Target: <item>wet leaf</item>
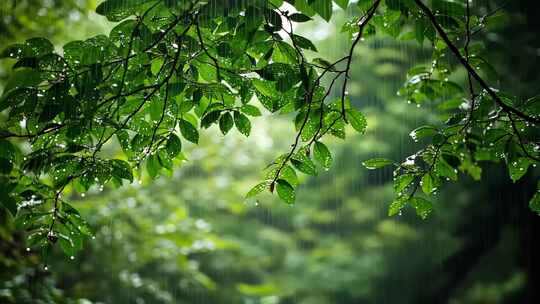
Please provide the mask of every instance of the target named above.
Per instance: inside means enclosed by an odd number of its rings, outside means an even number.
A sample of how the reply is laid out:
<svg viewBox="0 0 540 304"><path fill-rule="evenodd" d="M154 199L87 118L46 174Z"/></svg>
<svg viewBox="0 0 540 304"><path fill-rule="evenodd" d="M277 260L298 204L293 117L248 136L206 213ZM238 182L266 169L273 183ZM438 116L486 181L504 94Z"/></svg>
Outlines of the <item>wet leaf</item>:
<svg viewBox="0 0 540 304"><path fill-rule="evenodd" d="M184 138L193 143L197 144L199 140L199 134L197 130L191 123L186 120L182 119L179 123L180 132Z"/></svg>
<svg viewBox="0 0 540 304"><path fill-rule="evenodd" d="M393 164L393 161L385 158L373 158L362 162L362 165L368 169L376 169L384 167Z"/></svg>
<svg viewBox="0 0 540 304"><path fill-rule="evenodd" d="M251 123L247 117L243 114L239 112L235 111L234 114L234 121L235 125L239 132L246 136L249 136L251 131Z"/></svg>
<svg viewBox="0 0 540 304"><path fill-rule="evenodd" d="M170 157L173 158L175 157L181 152L182 146L180 138L175 134L171 133L167 141L165 148Z"/></svg>
<svg viewBox="0 0 540 304"><path fill-rule="evenodd" d="M406 199L402 197L398 197L391 203L388 209L388 214L389 216L393 216L399 214L400 214L401 210L406 206L407 202L407 200Z"/></svg>
<svg viewBox="0 0 540 304"><path fill-rule="evenodd" d="M129 164L125 161L117 159L113 159L115 160L112 160L112 175L120 179L125 179L131 182L133 182L133 177L132 170Z"/></svg>
<svg viewBox="0 0 540 304"><path fill-rule="evenodd" d="M442 156L439 156L437 160L435 166L435 172L438 176L445 177L446 177L452 180L457 180L457 169L455 169L446 162Z"/></svg>
<svg viewBox="0 0 540 304"><path fill-rule="evenodd" d="M326 169L330 168L332 163L332 156L329 149L322 142L316 141L314 147L314 157L321 166Z"/></svg>
<svg viewBox="0 0 540 304"><path fill-rule="evenodd" d="M352 127L358 132L362 134L364 133L367 127L367 121L363 114L357 110L353 108L350 108L346 110L346 112L347 118Z"/></svg>
<svg viewBox="0 0 540 304"><path fill-rule="evenodd" d="M519 158L516 160L512 161L508 163L508 170L510 177L511 178L513 182L517 182L519 180L526 174L531 162L528 158Z"/></svg>
<svg viewBox="0 0 540 304"><path fill-rule="evenodd" d="M276 189L279 197L284 201L289 204L294 204L296 196L294 188L285 180L283 179L278 179L277 181L277 185Z"/></svg>
<svg viewBox="0 0 540 304"><path fill-rule="evenodd" d="M241 107L241 111L247 115L257 117L257 116L261 116L262 114L258 108L252 105L246 104Z"/></svg>
<svg viewBox="0 0 540 304"><path fill-rule="evenodd" d="M419 197L415 197L410 200L410 204L415 208L417 215L423 219L426 219L432 211L433 207L431 202L423 198Z"/></svg>
<svg viewBox="0 0 540 304"><path fill-rule="evenodd" d="M250 189L246 195L246 198L249 198L257 195L264 191L269 191L269 187L271 183L271 181L265 181L256 185Z"/></svg>
<svg viewBox="0 0 540 304"><path fill-rule="evenodd" d="M405 188L409 186L414 179L416 177L412 174L401 174L403 175L399 175L394 181L394 191L397 193L401 193Z"/></svg>

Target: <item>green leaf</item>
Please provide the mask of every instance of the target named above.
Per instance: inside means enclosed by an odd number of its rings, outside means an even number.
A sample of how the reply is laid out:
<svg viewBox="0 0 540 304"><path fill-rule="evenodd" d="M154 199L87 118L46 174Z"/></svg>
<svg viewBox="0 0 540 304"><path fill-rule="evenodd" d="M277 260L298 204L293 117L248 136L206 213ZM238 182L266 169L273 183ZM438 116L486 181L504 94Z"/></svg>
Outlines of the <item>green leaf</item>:
<svg viewBox="0 0 540 304"><path fill-rule="evenodd" d="M408 186L409 186L414 179L416 177L412 174L403 174L394 179L394 191L399 194L402 191Z"/></svg>
<svg viewBox="0 0 540 304"><path fill-rule="evenodd" d="M206 114L201 120L201 126L202 128L206 128L210 127L213 123L217 122L220 117L221 113L221 111L220 110L216 110L215 111L211 111L211 112Z"/></svg>
<svg viewBox="0 0 540 304"><path fill-rule="evenodd" d="M141 5L152 0L108 0L101 3L96 9L96 13L107 17L108 20L115 22L120 21L133 14L136 8Z"/></svg>
<svg viewBox="0 0 540 304"><path fill-rule="evenodd" d="M32 58L36 58L41 57L45 55L53 53L54 47L52 43L48 40L44 38L38 37L34 37L26 40L24 44L14 44L9 46L3 50L0 54L0 58L13 58L17 59Z"/></svg>
<svg viewBox="0 0 540 304"><path fill-rule="evenodd" d="M8 140L4 139L0 139L0 158L3 158L11 161L15 159L15 157L17 150L13 144Z"/></svg>
<svg viewBox="0 0 540 304"><path fill-rule="evenodd" d="M266 9L265 12L266 18L265 16L266 21L270 24L277 30L281 29L282 27L282 22L281 15L276 12L275 10L271 9Z"/></svg>
<svg viewBox="0 0 540 304"><path fill-rule="evenodd" d="M423 198L417 197L415 197L410 200L410 204L415 208L417 215L423 219L426 219L428 216L432 211L433 207L431 202Z"/></svg>
<svg viewBox="0 0 540 304"><path fill-rule="evenodd" d="M154 76L158 75L159 72L162 68L164 62L163 58L159 57L159 58L154 59L151 64L151 71Z"/></svg>
<svg viewBox="0 0 540 304"><path fill-rule="evenodd" d="M316 12L308 5L308 1L312 2L310 1L312 0L295 0L294 3L295 8L300 11L309 16L312 16L316 14Z"/></svg>
<svg viewBox="0 0 540 304"><path fill-rule="evenodd" d="M296 172L291 166L287 165L285 165L282 169L280 173L279 178L286 180L294 188L298 186L299 183L298 178Z"/></svg>
<svg viewBox="0 0 540 304"><path fill-rule="evenodd" d="M322 142L316 141L314 147L314 157L317 162L324 168L326 169L330 168L333 160L332 161L332 156L329 150L326 145L325 146Z"/></svg>
<svg viewBox="0 0 540 304"><path fill-rule="evenodd" d="M436 178L432 176L433 175L429 172L425 173L427 174L424 174L421 180L421 184L422 190L425 194L430 194L434 191L436 190Z"/></svg>
<svg viewBox="0 0 540 304"><path fill-rule="evenodd" d="M316 171L315 167L311 161L312 160L305 162L307 161L301 161L293 159L292 158L291 162L296 169L303 173L314 176L317 175L317 171Z"/></svg>
<svg viewBox="0 0 540 304"><path fill-rule="evenodd" d="M246 195L246 198L249 198L255 196L264 191L268 191L271 183L271 181L265 181L256 185L252 188L249 191Z"/></svg>
<svg viewBox="0 0 540 304"><path fill-rule="evenodd" d="M427 126L422 126L417 128L410 132L409 136L414 140L417 140L426 137L435 135L438 131L436 127L425 125Z"/></svg>
<svg viewBox="0 0 540 304"><path fill-rule="evenodd" d="M396 199L390 204L388 211L388 216L393 216L397 214L400 214L401 211L405 206L407 202L407 199L403 197L400 197Z"/></svg>
<svg viewBox="0 0 540 304"><path fill-rule="evenodd" d="M180 138L175 134L171 133L167 141L165 148L169 156L169 157L173 158L175 157L181 152L182 146Z"/></svg>
<svg viewBox="0 0 540 304"><path fill-rule="evenodd" d="M526 174L531 162L528 158L519 158L516 160L512 161L508 163L508 169L510 177L511 178L513 182L517 182L519 180Z"/></svg>
<svg viewBox="0 0 540 304"><path fill-rule="evenodd" d="M257 117L262 115L261 111L256 107L252 105L246 104L239 109L244 113L247 114L247 115Z"/></svg>
<svg viewBox="0 0 540 304"><path fill-rule="evenodd" d="M131 181L129 182L133 182L133 177L132 170L130 166L127 162L118 159L114 159L113 161L112 159L112 174L113 176L118 178L119 179L125 179Z"/></svg>
<svg viewBox="0 0 540 304"><path fill-rule="evenodd" d="M333 1L337 3L336 4L340 6L342 9L346 10L348 6L349 2L349 0L335 0Z"/></svg>
<svg viewBox="0 0 540 304"><path fill-rule="evenodd" d="M38 71L31 69L26 68L22 68L13 72L10 78L7 82L4 88L4 91L7 92L14 88L21 87L33 87L41 82L41 75Z"/></svg>
<svg viewBox="0 0 540 304"><path fill-rule="evenodd" d="M33 232L27 236L26 245L28 247L34 247L34 246L38 247L47 245L48 241L47 238L47 234L42 233L38 232Z"/></svg>
<svg viewBox="0 0 540 304"><path fill-rule="evenodd" d="M222 115L219 121L219 126L221 131L223 135L226 135L232 128L234 124L232 115L228 112L227 112L223 114Z"/></svg>
<svg viewBox="0 0 540 304"><path fill-rule="evenodd" d="M262 94L263 95L271 98L276 97L277 93L276 89L275 88L271 82L258 79L252 79L252 83L256 90Z"/></svg>
<svg viewBox="0 0 540 304"><path fill-rule="evenodd" d="M529 208L540 215L540 190L537 190L537 191L534 195L529 202Z"/></svg>
<svg viewBox="0 0 540 304"><path fill-rule="evenodd" d="M362 162L362 165L368 169L376 169L384 167L393 164L393 161L385 158L373 158Z"/></svg>
<svg viewBox="0 0 540 304"><path fill-rule="evenodd" d="M306 155L306 151L305 146L292 156L291 161L292 165L299 171L306 174L315 176L316 174L317 176L317 170L315 165L311 159Z"/></svg>
<svg viewBox="0 0 540 304"><path fill-rule="evenodd" d="M25 55L28 57L32 56L35 57L41 57L45 55L50 54L54 52L54 46L50 41L45 38L39 37L36 37L25 40L25 45L29 52L30 53Z"/></svg>
<svg viewBox="0 0 540 304"><path fill-rule="evenodd" d="M298 59L298 55L296 53L295 49L289 44L283 41L279 41L275 42L275 47L272 58L277 62L279 62L291 64L296 64Z"/></svg>
<svg viewBox="0 0 540 304"><path fill-rule="evenodd" d="M79 211L75 209L72 205L69 204L64 202L61 207L62 207L62 211L67 214L78 215L80 215Z"/></svg>
<svg viewBox="0 0 540 304"><path fill-rule="evenodd" d="M75 255L76 251L76 250L71 241L69 238L60 237L59 239L59 243L60 247L64 253L64 254L68 256L72 256Z"/></svg>
<svg viewBox="0 0 540 304"><path fill-rule="evenodd" d="M180 132L184 138L193 143L197 144L199 140L199 134L196 128L189 122L187 120L181 119L179 123Z"/></svg>
<svg viewBox="0 0 540 304"><path fill-rule="evenodd" d="M321 17L327 21L331 20L332 12L332 0L313 0L309 1L310 5Z"/></svg>
<svg viewBox="0 0 540 304"><path fill-rule="evenodd" d="M171 170L173 166L172 161L168 154L165 150L159 150L157 154L158 156L159 164L160 162L161 166L170 170Z"/></svg>
<svg viewBox="0 0 540 304"><path fill-rule="evenodd" d="M13 217L15 217L17 213L17 207L15 199L8 194L10 193L4 192L3 188L1 193L0 191L0 201L1 205L9 211Z"/></svg>
<svg viewBox="0 0 540 304"><path fill-rule="evenodd" d="M147 171L149 175L152 179L156 178L161 168L161 165L158 158L157 154L150 154L152 155L148 156L146 165Z"/></svg>
<svg viewBox="0 0 540 304"><path fill-rule="evenodd" d="M301 23L302 22L306 22L312 20L312 18L304 14L300 13L294 13L289 16L289 17L292 21Z"/></svg>
<svg viewBox="0 0 540 304"><path fill-rule="evenodd" d="M452 180L457 180L457 169L455 169L446 162L442 156L439 156L435 165L435 173L439 176L443 177L447 177Z"/></svg>
<svg viewBox="0 0 540 304"><path fill-rule="evenodd" d="M234 115L234 122L236 127L239 131L241 133L246 136L249 136L251 129L251 123L247 117L243 114L235 110Z"/></svg>
<svg viewBox="0 0 540 304"><path fill-rule="evenodd" d="M150 116L153 121L159 121L160 117L162 116L163 110L164 101L162 100L157 99L151 101L149 107Z"/></svg>
<svg viewBox="0 0 540 304"><path fill-rule="evenodd" d="M353 128L358 132L362 134L365 132L367 125L367 121L363 114L357 110L353 108L348 108L350 109L346 109L346 117Z"/></svg>
<svg viewBox="0 0 540 304"><path fill-rule="evenodd" d="M277 185L276 189L279 197L284 201L289 204L294 204L295 200L295 191L294 189L286 180L282 179L278 179L277 181Z"/></svg>
<svg viewBox="0 0 540 304"><path fill-rule="evenodd" d="M7 174L8 174L12 171L13 167L13 161L10 159L5 158L1 156L0 157L0 173Z"/></svg>
<svg viewBox="0 0 540 304"><path fill-rule="evenodd" d="M1 53L0 54L0 58L6 58L21 59L27 57L27 50L26 52L27 47L23 44L17 43L18 44L13 44L8 46L5 48L3 48Z"/></svg>
<svg viewBox="0 0 540 304"><path fill-rule="evenodd" d="M308 39L304 37L294 34L292 36L293 43L297 45L299 47L303 49L310 50L316 52L317 52L317 49L313 43Z"/></svg>

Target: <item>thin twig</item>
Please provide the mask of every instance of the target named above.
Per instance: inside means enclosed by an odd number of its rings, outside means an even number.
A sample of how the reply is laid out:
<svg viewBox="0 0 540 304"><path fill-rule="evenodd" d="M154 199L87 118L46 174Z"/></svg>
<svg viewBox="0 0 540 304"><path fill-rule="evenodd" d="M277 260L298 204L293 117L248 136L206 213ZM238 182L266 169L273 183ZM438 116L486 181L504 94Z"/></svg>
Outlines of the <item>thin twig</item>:
<svg viewBox="0 0 540 304"><path fill-rule="evenodd" d="M432 24L435 28L439 35L461 64L467 71L480 85L503 110L508 113L512 113L529 122L536 124L540 124L540 119L535 117L530 116L504 103L496 93L465 59L461 54L458 48L452 42L444 30L438 22L433 12L420 0L415 0L415 2L418 6L430 20Z"/></svg>

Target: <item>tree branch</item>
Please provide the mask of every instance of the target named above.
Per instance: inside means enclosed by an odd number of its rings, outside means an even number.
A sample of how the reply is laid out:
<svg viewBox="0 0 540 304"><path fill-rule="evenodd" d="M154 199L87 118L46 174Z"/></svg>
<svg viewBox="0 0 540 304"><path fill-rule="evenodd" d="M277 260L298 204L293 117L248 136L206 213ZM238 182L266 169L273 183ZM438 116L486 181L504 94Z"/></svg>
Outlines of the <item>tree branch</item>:
<svg viewBox="0 0 540 304"><path fill-rule="evenodd" d="M414 0L417 5L430 20L430 21L435 28L437 32L461 64L467 71L480 85L483 89L487 91L491 98L507 113L512 113L529 122L536 124L540 124L540 119L535 117L530 116L504 103L496 93L476 71L462 55L457 47L452 42L440 24L438 23L434 14L421 0Z"/></svg>

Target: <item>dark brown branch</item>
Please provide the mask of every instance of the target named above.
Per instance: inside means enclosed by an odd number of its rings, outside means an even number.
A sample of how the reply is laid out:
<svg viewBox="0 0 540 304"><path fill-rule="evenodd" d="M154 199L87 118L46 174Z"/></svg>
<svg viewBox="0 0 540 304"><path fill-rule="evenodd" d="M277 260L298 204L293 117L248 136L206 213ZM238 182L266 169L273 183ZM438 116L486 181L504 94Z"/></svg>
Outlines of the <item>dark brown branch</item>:
<svg viewBox="0 0 540 304"><path fill-rule="evenodd" d="M461 64L467 71L480 85L483 89L487 91L490 96L497 104L500 107L507 113L512 113L529 122L536 124L540 124L540 119L528 115L504 103L496 93L475 70L461 54L459 50L452 42L440 24L438 23L434 14L421 0L414 0L417 5L430 20L430 21L435 28L437 32Z"/></svg>
<svg viewBox="0 0 540 304"><path fill-rule="evenodd" d="M43 129L40 131L34 134L20 134L12 133L8 131L0 131L0 139L15 138L27 138L31 139L36 137L50 133L51 133L64 127L66 125L54 125L54 126Z"/></svg>
<svg viewBox="0 0 540 304"><path fill-rule="evenodd" d="M218 60L212 55L211 55L206 46L203 39L198 19L198 15L197 17L196 26L196 31L198 39L201 45L201 47L204 52L213 62L216 69L216 74L218 82L221 83L221 69Z"/></svg>
<svg viewBox="0 0 540 304"><path fill-rule="evenodd" d="M141 110L144 105L154 94L158 92L161 87L168 82L173 75L180 56L181 51L181 47L179 46L175 54L172 65L170 71L166 77L157 85L154 88L149 94L145 96L143 100L133 112L128 115L126 119L122 122L120 126L103 140L100 140L98 144L97 144L93 153L94 159L96 155L101 148L118 130L123 129L136 114ZM191 25L187 27L182 33L177 36L182 38L188 31L191 27Z"/></svg>
<svg viewBox="0 0 540 304"><path fill-rule="evenodd" d="M347 121L346 117L345 106L345 101L347 84L350 74L349 76L353 55L353 53L356 46L362 39L365 26L367 25L374 15L380 3L380 0L375 0L373 4L363 17L362 16L358 23L359 29L358 35L353 42L349 51L346 64L344 80L343 82L341 96L342 116L345 121Z"/></svg>

